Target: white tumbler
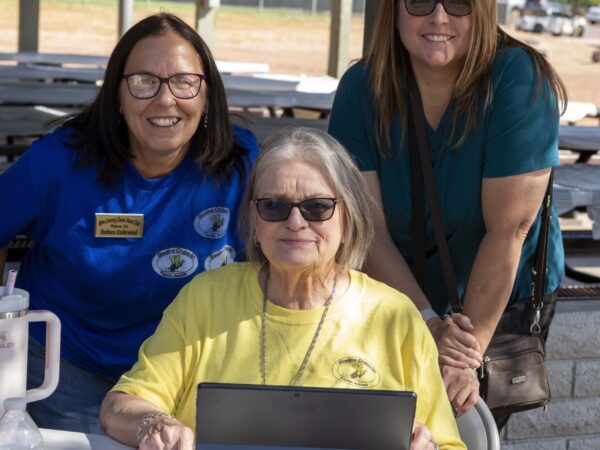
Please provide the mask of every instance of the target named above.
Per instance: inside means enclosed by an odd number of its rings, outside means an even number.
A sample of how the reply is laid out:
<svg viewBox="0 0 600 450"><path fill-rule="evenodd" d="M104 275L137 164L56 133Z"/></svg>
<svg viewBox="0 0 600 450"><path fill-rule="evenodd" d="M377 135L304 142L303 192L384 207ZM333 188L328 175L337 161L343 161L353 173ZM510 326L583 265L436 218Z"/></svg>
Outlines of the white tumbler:
<svg viewBox="0 0 600 450"><path fill-rule="evenodd" d="M29 292L19 289L14 289L12 295L4 295L4 288L0 286L0 416L3 412L4 399L15 397L24 397L28 403L46 398L52 394L58 385L60 361L60 321L56 315L48 311L29 311ZM45 376L42 386L26 391L29 324L31 322L46 322Z"/></svg>

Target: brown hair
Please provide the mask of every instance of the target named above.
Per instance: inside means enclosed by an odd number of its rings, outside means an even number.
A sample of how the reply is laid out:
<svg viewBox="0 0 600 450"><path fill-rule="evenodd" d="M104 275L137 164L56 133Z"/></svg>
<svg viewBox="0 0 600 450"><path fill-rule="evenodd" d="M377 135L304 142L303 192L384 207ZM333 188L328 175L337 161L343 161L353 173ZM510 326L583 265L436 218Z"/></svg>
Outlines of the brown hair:
<svg viewBox="0 0 600 450"><path fill-rule="evenodd" d="M463 66L454 84L453 97L457 101L452 124L452 138L456 146L461 145L469 134L474 129L481 114L491 106L493 91L491 72L492 66L499 50L510 47L520 47L529 53L533 61L536 74L536 94L540 95L545 79L549 82L550 88L554 95L558 105L566 106L567 96L565 87L557 74L541 53L505 33L498 25L495 0L472 0L472 37ZM382 0L375 22L373 34L366 59L369 67L369 76L374 102L377 106L376 119L376 135L378 146L384 155L390 153L390 132L394 116L398 114L404 129L407 122L407 112L404 102L408 89L408 80L412 70L408 53L401 42L397 28L397 8L406 0ZM454 133L458 119L465 119L465 128L456 140Z"/></svg>

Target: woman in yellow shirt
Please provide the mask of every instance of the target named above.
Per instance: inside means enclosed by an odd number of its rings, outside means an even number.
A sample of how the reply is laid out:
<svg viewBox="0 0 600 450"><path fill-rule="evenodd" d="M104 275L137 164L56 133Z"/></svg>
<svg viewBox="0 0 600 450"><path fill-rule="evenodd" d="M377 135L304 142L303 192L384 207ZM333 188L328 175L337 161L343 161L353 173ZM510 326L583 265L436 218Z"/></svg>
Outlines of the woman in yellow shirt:
<svg viewBox="0 0 600 450"><path fill-rule="evenodd" d="M321 132L299 128L273 137L257 160L242 206L241 232L245 237L249 262L231 265L195 277L167 309L155 334L142 345L136 365L123 376L104 401L100 422L108 434L123 442L143 448L193 448L193 434L196 424L196 386L202 381L415 391L418 397L411 450L465 449L460 439L438 367L436 346L414 304L404 295L354 269L361 267L372 238L371 201L359 172L347 153L334 139Z"/></svg>

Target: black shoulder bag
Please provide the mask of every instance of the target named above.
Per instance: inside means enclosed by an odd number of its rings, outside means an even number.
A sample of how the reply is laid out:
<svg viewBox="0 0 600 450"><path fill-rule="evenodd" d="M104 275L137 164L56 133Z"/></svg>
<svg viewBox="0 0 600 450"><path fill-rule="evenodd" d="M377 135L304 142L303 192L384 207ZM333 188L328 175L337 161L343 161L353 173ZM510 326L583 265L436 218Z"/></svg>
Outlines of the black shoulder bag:
<svg viewBox="0 0 600 450"><path fill-rule="evenodd" d="M499 416L547 405L551 396L545 362L545 344L539 322L544 299L548 234L551 206L553 171L552 171L543 204L541 233L537 250L532 293L532 309L507 307L503 316L504 321L509 314L511 320L523 324L531 323L526 334L496 332L493 337L484 356L484 361L478 372L480 379L480 394L494 415ZM457 291L454 270L444 231L441 214L437 198L426 134L422 104L418 89L413 78L409 97L410 111L408 123L409 133L413 222L412 226L413 240L413 272L420 286L425 286L425 223L424 190L429 203L436 242L440 257L445 285L453 313L461 313L462 307Z"/></svg>

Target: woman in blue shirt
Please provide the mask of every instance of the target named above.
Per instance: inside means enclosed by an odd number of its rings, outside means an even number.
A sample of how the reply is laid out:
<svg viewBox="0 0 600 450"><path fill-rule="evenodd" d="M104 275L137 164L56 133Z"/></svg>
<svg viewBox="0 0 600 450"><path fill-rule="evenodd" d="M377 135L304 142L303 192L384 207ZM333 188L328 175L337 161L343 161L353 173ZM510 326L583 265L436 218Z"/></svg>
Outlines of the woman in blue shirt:
<svg viewBox="0 0 600 450"><path fill-rule="evenodd" d="M383 0L380 7L368 56L349 69L342 79L335 98L328 131L354 155L382 214L376 217L376 239L367 262L367 273L407 293L420 309L439 347L441 368L449 396L459 414L474 404L478 395L478 382L472 368L477 368L508 303L531 300L532 269L540 231L540 205L548 183L551 167L559 163L557 151L559 100L566 100L564 87L552 68L537 51L507 35L497 24L495 0ZM422 100L428 141L444 229L456 275L458 293L464 306L463 314L439 319L450 310L431 222L426 218L425 286L418 286L409 268L412 263L412 217L410 176L407 128L407 98L409 78L414 76ZM558 289L563 273L563 249L556 212L554 208L550 228L547 295ZM545 316L551 316L553 295L548 295ZM547 335L549 318L542 324Z"/></svg>
<svg viewBox="0 0 600 450"><path fill-rule="evenodd" d="M31 403L27 409L40 427L99 433L98 419L100 402L119 376L135 362L140 344L153 333L166 306L175 298L180 288L199 273L237 260L244 247L236 231L237 214L249 169L259 150L252 133L231 125L223 84L210 51L198 34L180 19L167 13L148 17L132 27L118 43L109 60L104 81L96 99L81 112L65 120L57 130L36 142L0 179L0 248L18 234L26 234L35 242L21 265L17 285L30 293L31 309L48 309L61 319L62 331L60 381L56 392L47 400ZM44 373L43 359L45 334L43 328L31 326L29 368L29 386L40 386Z"/></svg>

